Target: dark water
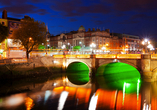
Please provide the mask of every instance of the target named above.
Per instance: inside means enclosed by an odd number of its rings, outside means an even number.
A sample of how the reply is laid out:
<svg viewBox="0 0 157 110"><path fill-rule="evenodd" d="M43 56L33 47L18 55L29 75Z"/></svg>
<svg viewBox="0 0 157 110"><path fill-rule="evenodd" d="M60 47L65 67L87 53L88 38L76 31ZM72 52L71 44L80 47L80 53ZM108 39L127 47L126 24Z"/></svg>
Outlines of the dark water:
<svg viewBox="0 0 157 110"><path fill-rule="evenodd" d="M142 82L142 80L135 82L129 82L123 80L111 81L109 82L102 76L91 78L84 78L84 75L80 76L71 73L67 75L65 74L56 75L56 76L45 77L16 80L17 81L6 81L0 84L0 110L157 110L157 82L150 83Z"/></svg>

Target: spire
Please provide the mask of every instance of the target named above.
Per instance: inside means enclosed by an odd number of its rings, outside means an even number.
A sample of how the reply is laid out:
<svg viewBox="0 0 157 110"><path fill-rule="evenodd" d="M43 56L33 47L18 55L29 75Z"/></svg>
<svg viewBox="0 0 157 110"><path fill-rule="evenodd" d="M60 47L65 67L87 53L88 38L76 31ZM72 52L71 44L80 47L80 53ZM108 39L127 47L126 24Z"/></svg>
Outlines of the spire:
<svg viewBox="0 0 157 110"><path fill-rule="evenodd" d="M47 23L46 26L46 31L49 32Z"/></svg>

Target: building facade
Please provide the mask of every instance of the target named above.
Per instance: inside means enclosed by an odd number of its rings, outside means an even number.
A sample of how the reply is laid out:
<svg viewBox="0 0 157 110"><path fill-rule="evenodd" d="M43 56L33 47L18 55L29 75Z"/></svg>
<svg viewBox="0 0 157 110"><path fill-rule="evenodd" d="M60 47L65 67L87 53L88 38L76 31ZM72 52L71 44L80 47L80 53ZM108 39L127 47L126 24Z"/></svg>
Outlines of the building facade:
<svg viewBox="0 0 157 110"><path fill-rule="evenodd" d="M7 49L7 40L4 40L4 41L0 43L0 53L4 53L2 52ZM4 26L8 27L8 23L7 19L0 19L0 23Z"/></svg>
<svg viewBox="0 0 157 110"><path fill-rule="evenodd" d="M124 34L110 33L110 30L108 29L104 30L96 29L95 28L91 29L89 27L88 31L85 31L85 28L82 26L80 26L78 30L79 31L72 31L68 33L63 33L59 35L55 36L51 36L50 38L50 42L51 46L55 47L59 49L62 49L64 44L66 47L66 48L71 49L75 46L79 46L83 49L87 48L91 48L90 46L93 42L95 45L95 47L91 47L98 50L99 49L104 49L109 51L113 53L113 52L120 53L120 52L127 53L134 53L140 50L140 40L138 36L136 36Z"/></svg>

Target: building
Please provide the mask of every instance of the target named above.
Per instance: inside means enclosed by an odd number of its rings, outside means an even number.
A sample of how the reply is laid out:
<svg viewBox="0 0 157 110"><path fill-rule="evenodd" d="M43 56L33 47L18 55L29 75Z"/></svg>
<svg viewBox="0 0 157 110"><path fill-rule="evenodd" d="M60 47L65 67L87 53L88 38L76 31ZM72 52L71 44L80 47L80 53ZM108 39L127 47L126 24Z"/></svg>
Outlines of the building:
<svg viewBox="0 0 157 110"><path fill-rule="evenodd" d="M14 30L20 28L21 21L24 19L29 19L30 17L26 15L25 14L24 18L20 19L8 17L7 15L7 11L5 10L3 10L2 14L2 18L0 19L0 23L8 27L9 29L9 35L6 40L0 43L0 53L3 54L3 58L13 58L13 56L15 56L19 57L20 56L25 57L25 53L26 54L24 49L23 46L17 44L13 44L12 42L14 38L13 34ZM44 36L46 40L45 45L43 42L43 46L44 45L46 49L50 48L50 34L48 30L48 26L47 28L47 32L45 36ZM37 48L39 47L34 47ZM22 54L19 53L21 52Z"/></svg>
<svg viewBox="0 0 157 110"><path fill-rule="evenodd" d="M89 27L88 31L85 31L85 28L82 26L80 26L78 30L79 31L72 31L68 33L63 33L59 35L53 36L50 37L51 46L55 47L59 49L62 49L64 44L65 45L67 49L68 48L70 49L74 47L75 46L79 46L83 49L88 48L94 48L95 50L102 49L102 48L107 51L108 49L108 52L117 53L123 52L124 53L134 53L139 50L139 46L140 40L138 36L136 36L124 34L110 33L110 30L108 29L103 30L92 28L94 29L90 29ZM95 47L90 47L90 46L93 42L95 45Z"/></svg>
<svg viewBox="0 0 157 110"><path fill-rule="evenodd" d="M141 53L142 49L141 48L141 41L139 37L140 36L129 35L127 34L113 33L114 36L118 36L119 42L119 48L123 50L124 53Z"/></svg>
<svg viewBox="0 0 157 110"><path fill-rule="evenodd" d="M7 49L7 40L4 40L4 41L0 43L0 54L4 53L2 52ZM0 23L5 26L8 27L8 20L6 19L1 19L0 17Z"/></svg>

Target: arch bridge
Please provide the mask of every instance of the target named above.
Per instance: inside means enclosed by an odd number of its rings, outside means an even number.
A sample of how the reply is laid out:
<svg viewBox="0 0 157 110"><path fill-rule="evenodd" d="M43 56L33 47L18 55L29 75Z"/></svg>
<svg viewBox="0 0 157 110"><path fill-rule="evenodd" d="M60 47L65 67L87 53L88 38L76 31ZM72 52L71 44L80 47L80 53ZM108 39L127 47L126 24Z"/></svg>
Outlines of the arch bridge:
<svg viewBox="0 0 157 110"><path fill-rule="evenodd" d="M157 54L103 54L89 55L85 54L87 55L53 55L53 57L51 57L51 63L53 63L53 65L63 67L61 68L65 69L69 66L68 65L74 62L82 62L88 66L90 71L90 75L92 75L101 65L113 62L122 62L130 65L136 68L141 74L144 80L147 81L151 82L153 81L157 81ZM50 59L47 61L50 62ZM45 58L44 61L46 61Z"/></svg>

